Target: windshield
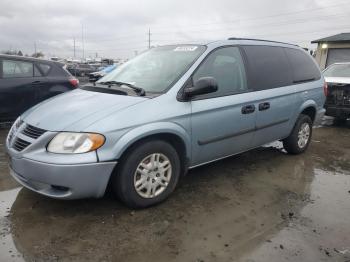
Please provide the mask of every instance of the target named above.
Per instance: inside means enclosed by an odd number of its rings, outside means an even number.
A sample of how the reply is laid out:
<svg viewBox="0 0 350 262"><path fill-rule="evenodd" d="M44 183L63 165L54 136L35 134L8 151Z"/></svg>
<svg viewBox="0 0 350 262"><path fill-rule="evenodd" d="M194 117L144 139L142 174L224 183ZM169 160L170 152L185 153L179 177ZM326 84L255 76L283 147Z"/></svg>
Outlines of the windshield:
<svg viewBox="0 0 350 262"><path fill-rule="evenodd" d="M173 83L175 81L186 72L186 71L205 50L205 46L191 45L182 45L178 46L166 46L154 48L146 52L141 54L133 59L122 65L107 75L100 79L97 83L113 81L128 83L138 87L142 88L147 92L161 93L166 91Z"/></svg>
<svg viewBox="0 0 350 262"><path fill-rule="evenodd" d="M327 69L323 72L324 76L327 77L350 77L350 64L333 64Z"/></svg>

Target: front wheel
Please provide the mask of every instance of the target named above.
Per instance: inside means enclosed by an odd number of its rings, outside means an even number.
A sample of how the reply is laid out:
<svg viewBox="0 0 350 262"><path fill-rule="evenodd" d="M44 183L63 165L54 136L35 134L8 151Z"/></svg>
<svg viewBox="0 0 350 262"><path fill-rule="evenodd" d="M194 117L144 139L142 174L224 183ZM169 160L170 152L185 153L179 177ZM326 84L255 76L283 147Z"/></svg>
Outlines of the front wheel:
<svg viewBox="0 0 350 262"><path fill-rule="evenodd" d="M138 145L131 148L121 160L120 164L112 178L112 184L114 192L118 195L119 199L128 206L134 208L142 208L154 205L159 203L166 199L174 190L180 176L181 164L177 151L167 142L160 140L151 140Z"/></svg>
<svg viewBox="0 0 350 262"><path fill-rule="evenodd" d="M312 135L312 121L310 117L306 115L302 114L301 114L298 119L292 131L292 132L287 138L283 140L283 145L286 151L291 154L299 154L305 151L309 145Z"/></svg>

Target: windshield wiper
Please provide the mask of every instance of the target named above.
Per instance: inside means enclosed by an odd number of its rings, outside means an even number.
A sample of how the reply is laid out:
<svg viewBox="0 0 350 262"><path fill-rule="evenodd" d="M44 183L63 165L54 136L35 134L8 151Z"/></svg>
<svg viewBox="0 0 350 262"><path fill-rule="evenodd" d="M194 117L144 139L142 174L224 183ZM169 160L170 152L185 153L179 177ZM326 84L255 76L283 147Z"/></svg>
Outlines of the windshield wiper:
<svg viewBox="0 0 350 262"><path fill-rule="evenodd" d="M99 84L106 85L110 85L108 86L115 85L121 86L123 85L128 87L134 90L137 94L141 96L145 96L146 93L144 89L140 87L135 86L132 84L124 82L118 81L107 81L105 82L98 82Z"/></svg>

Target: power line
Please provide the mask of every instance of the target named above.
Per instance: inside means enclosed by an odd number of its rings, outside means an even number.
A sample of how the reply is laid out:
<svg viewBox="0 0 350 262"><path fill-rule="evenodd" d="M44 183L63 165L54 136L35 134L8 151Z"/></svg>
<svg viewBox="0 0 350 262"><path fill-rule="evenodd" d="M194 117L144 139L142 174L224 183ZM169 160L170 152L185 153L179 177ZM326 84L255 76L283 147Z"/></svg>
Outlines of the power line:
<svg viewBox="0 0 350 262"><path fill-rule="evenodd" d="M318 22L321 20L326 20L330 18L334 18L339 19L348 18L348 14L340 13L336 13L338 14L327 15L315 16L302 19L296 19L278 22L259 24L259 27L267 26L272 27L281 27L286 25L303 23L306 22ZM238 28L240 29L250 27L256 27L256 24L251 24L245 25L239 24L241 25L234 25L229 27L221 28L213 28L198 30L186 30L185 33L199 33L216 31L220 31ZM128 37L121 37L105 39L99 39L95 41L89 41L94 43L107 42L114 42L117 40L125 40L133 38L139 38L139 36L132 36ZM153 32L152 35L167 35L180 33L184 33L184 31L168 31L166 32ZM131 41L126 41L124 44L128 45ZM140 42L138 41L132 41L135 42Z"/></svg>
<svg viewBox="0 0 350 262"><path fill-rule="evenodd" d="M347 14L334 14L334 15L315 17L304 19L284 21L282 21L286 23L274 22L276 23L259 24L259 27L269 26L274 27L279 27L287 25L292 25L307 22L319 22L319 20L325 20L333 17L340 18L347 18L350 16ZM251 24L253 25L242 25L230 27L220 28L213 28L198 30L178 31L169 31L166 33L158 33L156 32L152 34L157 35L167 35L171 34L184 33L184 32L189 33L201 33L205 32L218 31L234 29L242 29L251 27L255 27L258 25L254 24ZM311 19L318 19L316 20L308 21Z"/></svg>
<svg viewBox="0 0 350 262"><path fill-rule="evenodd" d="M238 19L222 22L217 22L205 23L188 25L178 26L180 25L164 26L156 26L156 25L153 27L159 28L163 28L184 27L188 28L189 27L195 26L200 26L217 24L221 24L232 23L248 21L253 21L271 18L279 17L283 17L287 15L299 14L302 13L309 12L313 12L327 9L340 6L349 5L350 5L350 3L348 2L343 2L345 3L340 3L338 4L321 7L315 8L305 9L297 11L281 13L273 15L257 17L252 18Z"/></svg>
<svg viewBox="0 0 350 262"><path fill-rule="evenodd" d="M195 24L189 25L185 25L181 26L177 25L159 26L155 25L152 27L163 29L171 28L178 27L176 28L182 27L186 27L186 28L202 26L208 25L212 25L229 24L239 22L250 21L254 21L266 19L270 18L281 17L288 15L298 14L308 12L316 12L321 10L325 10L331 8L337 7L339 6L350 5L350 3L348 2L343 2L345 3L341 3L322 7L306 9L292 12L289 12L281 13L273 15L257 17L252 18L238 19L222 22L215 22ZM135 38L139 38L139 35L133 34L132 35L128 35L115 37L106 38L100 37L88 37L89 41L94 42L94 38L95 39L99 42L104 42L127 39ZM332 14L334 15L326 16L327 17L332 17L337 15L339 14ZM236 26L237 27L242 27L241 23L240 25ZM157 32L159 33L152 33L155 34L162 34L161 33ZM304 18L307 19L311 19L309 16L308 18ZM253 26L257 26L255 25L250 25ZM265 25L269 25L271 24L267 24ZM318 17L313 17L316 18Z"/></svg>

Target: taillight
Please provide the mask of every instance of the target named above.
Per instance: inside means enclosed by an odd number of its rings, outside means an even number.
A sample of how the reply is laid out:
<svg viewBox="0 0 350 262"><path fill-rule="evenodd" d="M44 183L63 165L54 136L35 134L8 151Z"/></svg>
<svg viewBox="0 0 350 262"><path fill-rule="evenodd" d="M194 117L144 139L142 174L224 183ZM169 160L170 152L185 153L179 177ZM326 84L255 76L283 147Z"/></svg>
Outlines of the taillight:
<svg viewBox="0 0 350 262"><path fill-rule="evenodd" d="M328 94L328 87L327 82L324 82L324 94L327 98Z"/></svg>
<svg viewBox="0 0 350 262"><path fill-rule="evenodd" d="M75 78L71 78L69 81L72 86L76 88L76 86L77 88L79 84L79 80Z"/></svg>

